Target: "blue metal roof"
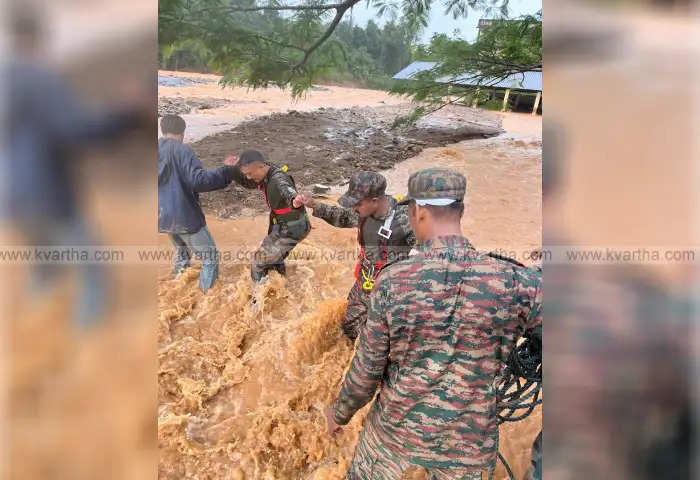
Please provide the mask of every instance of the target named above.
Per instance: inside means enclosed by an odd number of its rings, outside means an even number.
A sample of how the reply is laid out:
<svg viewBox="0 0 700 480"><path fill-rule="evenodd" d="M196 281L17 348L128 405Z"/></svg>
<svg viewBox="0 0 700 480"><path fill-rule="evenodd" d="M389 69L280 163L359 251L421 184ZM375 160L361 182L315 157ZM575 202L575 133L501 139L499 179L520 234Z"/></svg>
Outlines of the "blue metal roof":
<svg viewBox="0 0 700 480"><path fill-rule="evenodd" d="M531 72L520 74L514 74L490 86L498 88L508 88L537 91L542 91L542 72ZM410 79L418 72L430 70L436 66L438 62L415 61L396 74L393 79ZM474 85L474 83L470 83L470 77L464 77L456 79L451 79L447 77L443 77L436 80L439 82L448 82L466 85Z"/></svg>
<svg viewBox="0 0 700 480"><path fill-rule="evenodd" d="M438 62L414 61L395 75L394 75L393 79L410 79L415 73L432 69Z"/></svg>

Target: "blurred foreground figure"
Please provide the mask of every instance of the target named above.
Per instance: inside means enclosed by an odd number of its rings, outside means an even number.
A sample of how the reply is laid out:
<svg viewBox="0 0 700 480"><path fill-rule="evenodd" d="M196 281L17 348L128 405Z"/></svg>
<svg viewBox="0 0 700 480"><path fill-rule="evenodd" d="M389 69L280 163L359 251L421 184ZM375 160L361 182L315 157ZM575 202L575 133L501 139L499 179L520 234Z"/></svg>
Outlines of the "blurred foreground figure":
<svg viewBox="0 0 700 480"><path fill-rule="evenodd" d="M2 217L22 238L27 245L49 247L53 249L93 246L98 242L81 214L75 163L76 150L92 140L108 139L138 124L139 115L130 111L92 112L81 106L60 76L41 62L44 29L40 18L30 7L15 4L5 19L11 36L10 50L14 56L3 61L3 77L8 89L7 102L7 141L2 157L2 172L6 186ZM75 304L75 323L82 328L100 320L106 310L108 295L105 268L94 264L82 264L76 266L80 277L80 285ZM28 293L34 301L50 291L68 270L65 265L53 264L48 262L32 265Z"/></svg>
<svg viewBox="0 0 700 480"><path fill-rule="evenodd" d="M552 263L545 261L543 268L545 279L544 295L548 319L544 347L547 362L544 374L547 380L547 407L544 411L544 478L554 480L620 479L649 480L655 479L686 480L699 477L691 475L692 416L691 412L692 364L692 336L690 291L676 288L672 290L654 277L654 267ZM557 209L561 202L559 181L568 161L562 147L562 129L545 124L543 150L544 250L575 244L561 226ZM533 446L533 463L542 459L541 444Z"/></svg>
<svg viewBox="0 0 700 480"><path fill-rule="evenodd" d="M382 388L364 424L346 479L399 480L406 471L417 467L427 470L429 479L481 480L483 471L494 469L498 448L497 397L494 386L517 339L528 329L541 338L541 274L536 271L478 252L461 233L466 180L461 174L445 169L429 169L415 173L409 178L407 199L409 219L418 244L418 253L383 270L371 295L368 321L361 327L355 355L336 400L328 411L328 430L334 434L374 397L380 383Z"/></svg>

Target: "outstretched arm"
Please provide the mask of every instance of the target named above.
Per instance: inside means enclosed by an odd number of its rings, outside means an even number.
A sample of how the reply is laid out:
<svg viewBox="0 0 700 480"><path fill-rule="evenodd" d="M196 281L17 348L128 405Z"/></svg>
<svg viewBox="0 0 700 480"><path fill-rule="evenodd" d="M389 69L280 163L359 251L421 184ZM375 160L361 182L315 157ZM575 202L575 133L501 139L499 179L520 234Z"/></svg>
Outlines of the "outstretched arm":
<svg viewBox="0 0 700 480"><path fill-rule="evenodd" d="M303 202L307 206L313 208L313 216L317 217L322 219L331 225L342 228L351 228L358 227L360 223L360 218L358 213L352 210L334 206L322 203L318 203L314 200L310 198L311 202Z"/></svg>
<svg viewBox="0 0 700 480"><path fill-rule="evenodd" d="M233 167L227 166L220 167L214 170L210 170L204 169L200 161L190 147L186 147L179 151L179 155L182 155L181 164L184 174L193 190L197 192L205 192L223 189L231 183Z"/></svg>
<svg viewBox="0 0 700 480"><path fill-rule="evenodd" d="M284 201L289 205L298 208L302 205L298 202L293 202L299 195L291 179L288 175L280 173L276 173L273 177L272 181L274 181L275 185Z"/></svg>
<svg viewBox="0 0 700 480"><path fill-rule="evenodd" d="M339 425L346 425L358 410L372 400L382 379L388 361L389 349L389 330L388 319L390 303L388 297L389 279L383 278L375 288L371 296L368 320L361 330L356 351L337 398L332 407L332 420Z"/></svg>

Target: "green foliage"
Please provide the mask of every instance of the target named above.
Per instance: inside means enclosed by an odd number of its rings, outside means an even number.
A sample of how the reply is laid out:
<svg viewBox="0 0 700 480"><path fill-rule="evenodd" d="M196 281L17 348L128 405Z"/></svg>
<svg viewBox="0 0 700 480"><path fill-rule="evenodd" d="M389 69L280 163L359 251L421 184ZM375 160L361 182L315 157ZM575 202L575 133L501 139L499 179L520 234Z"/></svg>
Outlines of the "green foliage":
<svg viewBox="0 0 700 480"><path fill-rule="evenodd" d="M276 0L160 0L159 5L159 45L162 58L172 59L172 46L188 40L199 42L203 50L189 50L203 55L202 62L223 75L222 85L243 84L256 88L274 85L291 89L293 96L301 95L312 86L315 80L329 74L346 72L363 81L377 82L396 73L412 59L412 49L434 6L434 0L366 0L382 15L387 14L392 18L381 28L371 20L365 29L342 23L348 11L361 0L302 0L293 4L284 4ZM507 8L508 0L441 0L442 7L456 17L466 16L469 9Z"/></svg>
<svg viewBox="0 0 700 480"><path fill-rule="evenodd" d="M501 99L492 99L478 105L480 106L480 107L488 110L499 111L502 109L503 105L503 100Z"/></svg>
<svg viewBox="0 0 700 480"><path fill-rule="evenodd" d="M163 45L159 46L160 67L169 70L189 70L205 72L209 70L209 63L212 57L212 53L202 42L195 39L186 39L167 45Z"/></svg>
<svg viewBox="0 0 700 480"><path fill-rule="evenodd" d="M403 116L398 116L394 121L392 127L395 128L399 127L413 124L421 117L427 113L425 106L419 106L407 115Z"/></svg>
<svg viewBox="0 0 700 480"><path fill-rule="evenodd" d="M411 62L418 61L438 61L439 59L434 56L429 50L428 46L422 44L418 44L411 47Z"/></svg>
<svg viewBox="0 0 700 480"><path fill-rule="evenodd" d="M365 81L372 77L391 77L403 68L410 62L412 45L419 32L406 24L389 21L381 29L370 19L366 28L352 25L348 22L342 22L337 28L335 33L339 41L343 43L349 53L347 66L348 70L354 74L356 79Z"/></svg>

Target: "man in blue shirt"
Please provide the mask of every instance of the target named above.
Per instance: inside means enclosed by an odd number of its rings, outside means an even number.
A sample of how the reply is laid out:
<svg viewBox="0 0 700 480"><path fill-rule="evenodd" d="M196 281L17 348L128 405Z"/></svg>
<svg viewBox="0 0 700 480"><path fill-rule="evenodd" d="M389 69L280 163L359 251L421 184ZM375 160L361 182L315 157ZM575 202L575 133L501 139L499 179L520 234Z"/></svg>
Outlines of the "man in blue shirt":
<svg viewBox="0 0 700 480"><path fill-rule="evenodd" d="M191 148L183 143L186 125L184 119L176 115L167 115L161 118L161 128L163 135L159 140L159 154L158 165L159 169L158 186L159 232L168 234L177 251L173 273L177 274L189 266L190 259L193 252L202 262L199 286L205 292L209 290L218 277L218 253L213 239L206 225L206 221L199 202L199 193L222 189L229 185L233 179L233 167L225 166L212 170L205 170Z"/></svg>

